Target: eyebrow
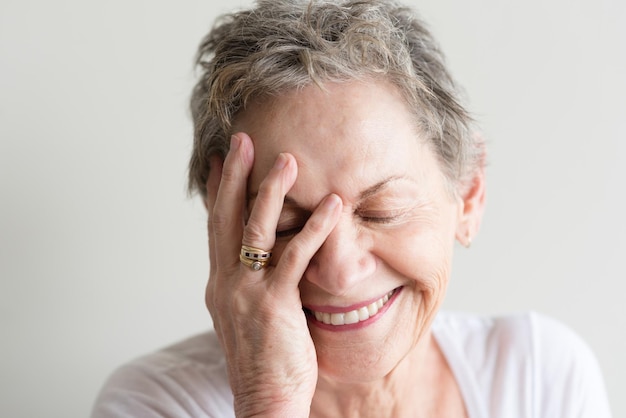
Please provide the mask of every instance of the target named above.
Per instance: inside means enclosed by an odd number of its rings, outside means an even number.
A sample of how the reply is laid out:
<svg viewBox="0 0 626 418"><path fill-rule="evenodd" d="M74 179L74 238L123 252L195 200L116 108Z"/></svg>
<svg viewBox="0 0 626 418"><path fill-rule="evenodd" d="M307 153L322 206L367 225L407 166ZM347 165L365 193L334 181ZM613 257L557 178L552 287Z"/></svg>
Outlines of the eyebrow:
<svg viewBox="0 0 626 418"><path fill-rule="evenodd" d="M371 186L365 190L360 193L359 201L364 200L373 195L374 195L390 183L397 180L406 179L406 177L398 175L395 175L388 177L377 183Z"/></svg>
<svg viewBox="0 0 626 418"><path fill-rule="evenodd" d="M358 201L362 201L374 195L390 183L394 181L399 180L406 179L406 176L397 175L393 175L384 179L362 191L359 195ZM284 196L284 203L292 205L296 207L302 207L296 200L288 196ZM256 198L258 194L258 191L253 191L248 194L247 198L248 202L251 200Z"/></svg>

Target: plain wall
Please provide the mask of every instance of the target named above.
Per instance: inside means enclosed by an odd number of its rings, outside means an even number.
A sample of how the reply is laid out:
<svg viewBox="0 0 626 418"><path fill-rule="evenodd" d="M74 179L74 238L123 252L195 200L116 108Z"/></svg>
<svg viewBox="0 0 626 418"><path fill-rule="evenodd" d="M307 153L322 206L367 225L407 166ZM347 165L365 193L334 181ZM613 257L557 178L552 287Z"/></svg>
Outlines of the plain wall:
<svg viewBox="0 0 626 418"><path fill-rule="evenodd" d="M185 192L186 165L193 135L186 104L194 78L192 59L197 44L217 15L240 4L227 0L163 2L58 0L3 0L0 7L0 415L14 417L85 417L107 375L119 364L211 326L202 299L208 268L204 209L199 199L188 199ZM583 336L600 359L615 417L626 416L626 358L626 312L624 307L626 236L626 145L626 3L620 0L532 0L524 2L431 0L414 2L441 43L455 77L466 90L470 105L489 142L488 206L482 230L469 251L459 246L446 308L494 314L533 309L559 318Z"/></svg>

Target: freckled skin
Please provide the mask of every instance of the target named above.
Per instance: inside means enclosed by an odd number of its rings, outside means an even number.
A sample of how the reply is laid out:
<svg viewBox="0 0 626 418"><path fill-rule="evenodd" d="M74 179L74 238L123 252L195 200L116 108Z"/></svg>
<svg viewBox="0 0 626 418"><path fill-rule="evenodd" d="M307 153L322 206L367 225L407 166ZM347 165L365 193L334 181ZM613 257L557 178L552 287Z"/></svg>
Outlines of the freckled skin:
<svg viewBox="0 0 626 418"><path fill-rule="evenodd" d="M248 183L249 191L254 195L280 153L287 152L295 157L298 169L296 181L288 193L278 225L287 229L304 225L308 214L330 193L336 193L344 203L340 219L322 246L311 260L299 284L302 306L347 306L381 296L394 289L403 287L391 308L377 321L363 329L347 332L330 332L308 324L318 358L319 378L312 411L316 410L317 402L328 399L327 388L336 394L347 388L342 406L350 405L349 398L368 396L375 392L390 395L373 397L391 402L408 395L389 380L404 380L403 385L427 374L414 372L427 358L436 358L437 345L432 342L429 327L444 297L448 282L454 241L466 221L463 199L451 193L434 154L417 132L402 98L392 86L381 82L353 83L325 84L325 92L315 85L285 94L276 99L251 104L237 119L233 130L249 133L255 147L255 161ZM288 237L278 237L274 250L274 263L279 260ZM364 196L363 192L382 182L382 186ZM249 210L256 202L253 196L248 202ZM435 367L448 367L438 363Z"/></svg>

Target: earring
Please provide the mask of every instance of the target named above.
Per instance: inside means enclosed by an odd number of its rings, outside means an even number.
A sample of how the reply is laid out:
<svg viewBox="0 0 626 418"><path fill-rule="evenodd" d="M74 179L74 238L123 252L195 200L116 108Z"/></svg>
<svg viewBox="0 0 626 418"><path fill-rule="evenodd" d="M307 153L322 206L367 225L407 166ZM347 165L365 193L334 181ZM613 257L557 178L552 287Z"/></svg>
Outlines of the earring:
<svg viewBox="0 0 626 418"><path fill-rule="evenodd" d="M465 248L469 249L471 246L472 241L471 236L469 232L470 231L468 231L465 244L464 243Z"/></svg>

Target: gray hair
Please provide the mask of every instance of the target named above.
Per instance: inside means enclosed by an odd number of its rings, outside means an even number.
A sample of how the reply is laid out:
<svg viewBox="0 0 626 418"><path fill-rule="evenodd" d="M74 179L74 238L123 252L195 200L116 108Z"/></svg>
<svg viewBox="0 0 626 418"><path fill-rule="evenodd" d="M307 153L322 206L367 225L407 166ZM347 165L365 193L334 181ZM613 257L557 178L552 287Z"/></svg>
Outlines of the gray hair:
<svg viewBox="0 0 626 418"><path fill-rule="evenodd" d="M419 130L436 151L446 177L457 184L470 177L483 163L484 152L482 138L471 131L472 119L460 102L458 89L444 65L444 58L434 39L412 10L394 1L376 0L258 0L254 8L223 16L203 40L197 54L196 63L200 70L200 77L193 91L191 105L194 128L194 146L189 165L189 189L205 195L205 186L210 169L209 158L216 154L224 158L228 150L233 120L251 99L277 96L289 90L302 88L313 83L323 88L323 82L342 82L367 79L383 79L397 86L415 116Z"/></svg>

